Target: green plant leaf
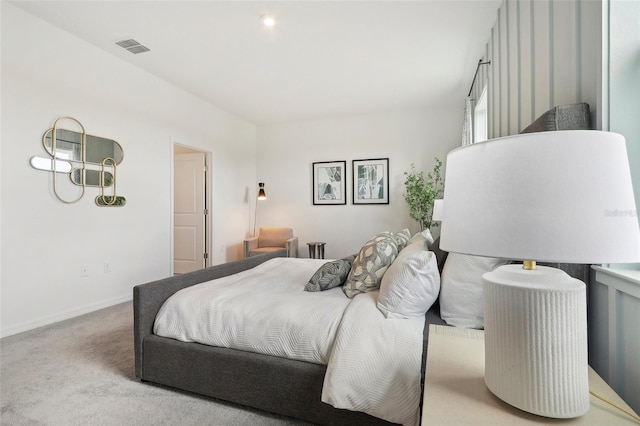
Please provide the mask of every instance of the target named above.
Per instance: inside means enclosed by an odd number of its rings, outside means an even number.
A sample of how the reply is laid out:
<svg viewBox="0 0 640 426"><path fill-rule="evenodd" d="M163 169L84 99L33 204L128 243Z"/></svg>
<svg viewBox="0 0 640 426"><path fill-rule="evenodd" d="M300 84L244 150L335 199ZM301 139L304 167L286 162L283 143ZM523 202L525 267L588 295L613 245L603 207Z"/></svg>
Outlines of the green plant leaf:
<svg viewBox="0 0 640 426"><path fill-rule="evenodd" d="M434 200L442 197L444 185L444 181L441 175L441 170L442 162L437 158L435 158L435 165L432 171L427 173L426 178L422 171L417 171L414 164L411 164L411 168L409 172L405 172L405 187L406 191L404 197L407 204L410 217L418 222L422 231L439 225L432 222Z"/></svg>

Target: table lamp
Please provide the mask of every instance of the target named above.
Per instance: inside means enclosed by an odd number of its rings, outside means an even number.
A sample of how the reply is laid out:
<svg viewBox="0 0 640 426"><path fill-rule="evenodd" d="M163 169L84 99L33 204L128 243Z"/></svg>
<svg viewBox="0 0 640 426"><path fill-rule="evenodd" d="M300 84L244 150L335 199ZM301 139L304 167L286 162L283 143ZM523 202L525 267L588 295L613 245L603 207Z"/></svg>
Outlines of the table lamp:
<svg viewBox="0 0 640 426"><path fill-rule="evenodd" d="M535 261L590 264L636 262L640 260L640 233L624 136L604 131L578 130L531 133L490 140L456 149L447 156L440 246L444 251L517 260L523 260L524 264L508 264L483 275L483 287L485 330L485 383L492 393L504 401L524 411L552 418L573 418L586 413L589 408L586 305L585 284L556 268L537 266Z"/></svg>

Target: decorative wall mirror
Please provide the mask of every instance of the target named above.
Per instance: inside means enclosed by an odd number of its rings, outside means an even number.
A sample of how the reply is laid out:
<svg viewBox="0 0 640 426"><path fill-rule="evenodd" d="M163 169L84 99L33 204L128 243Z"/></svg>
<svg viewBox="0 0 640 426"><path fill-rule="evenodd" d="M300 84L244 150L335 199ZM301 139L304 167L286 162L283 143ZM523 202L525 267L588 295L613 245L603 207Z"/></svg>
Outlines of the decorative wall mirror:
<svg viewBox="0 0 640 426"><path fill-rule="evenodd" d="M103 186L108 187L113 184L113 176L111 173L107 172L104 173L104 183L101 179L103 175L99 170L95 170L85 169L83 174L83 170L78 168L71 169L70 175L71 181L75 184L81 186L84 178L84 186L101 187Z"/></svg>
<svg viewBox="0 0 640 426"><path fill-rule="evenodd" d="M85 162L93 164L100 165L104 158L110 158L114 159L116 164L121 164L124 155L121 146L114 140L89 135L85 135ZM82 133L64 129L57 129L56 136L56 143L57 157L68 159L69 161L82 162ZM43 145L46 151L53 157L52 140L53 128L47 130L43 136Z"/></svg>
<svg viewBox="0 0 640 426"><path fill-rule="evenodd" d="M51 158L46 158L35 156L30 159L31 166L39 170L53 172L53 192L59 200L65 203L74 203L81 199L84 194L86 187L97 187L101 189L101 195L96 197L96 204L100 206L122 206L126 204L126 199L122 196L116 196L116 168L123 161L124 155L122 147L115 140L88 135L80 122L72 117L61 117L55 120L53 127L45 131L42 138L42 144L44 149ZM71 183L79 188L74 197L61 196L58 180L58 174L68 174ZM65 120L73 122L79 129L71 130L60 127L60 123ZM107 187L112 194L107 196Z"/></svg>

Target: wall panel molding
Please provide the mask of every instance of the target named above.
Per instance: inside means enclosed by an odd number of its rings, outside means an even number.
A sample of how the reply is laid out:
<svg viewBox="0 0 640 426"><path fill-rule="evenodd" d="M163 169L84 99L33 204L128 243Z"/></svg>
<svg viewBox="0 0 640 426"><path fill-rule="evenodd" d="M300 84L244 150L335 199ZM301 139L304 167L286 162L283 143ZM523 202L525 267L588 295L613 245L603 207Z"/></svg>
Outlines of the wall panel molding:
<svg viewBox="0 0 640 426"><path fill-rule="evenodd" d="M511 3L506 3L507 8L506 13L507 53L508 83L508 124L507 128L509 133L518 133L520 109L519 106L521 96L520 89L520 54L519 21L518 11L519 7L519 2L513 2Z"/></svg>
<svg viewBox="0 0 640 426"><path fill-rule="evenodd" d="M582 2L578 0L505 0L499 10L483 59L492 61L485 78L478 81L488 83L489 103L489 137L493 138L518 133L532 121L546 111L556 105L578 102L588 102L591 108L595 125L599 98L597 89L601 76L601 55L595 47L599 42L600 31L597 24L601 19L601 11L598 7L599 2ZM477 99L485 83L474 86L473 96Z"/></svg>
<svg viewBox="0 0 640 426"><path fill-rule="evenodd" d="M498 34L499 50L499 56L497 57L496 66L498 66L500 71L498 83L500 104L499 103L500 118L499 116L500 126L499 130L501 135L508 134L509 124L509 80L509 56L508 45L507 18L508 4L506 1L499 11L499 30Z"/></svg>

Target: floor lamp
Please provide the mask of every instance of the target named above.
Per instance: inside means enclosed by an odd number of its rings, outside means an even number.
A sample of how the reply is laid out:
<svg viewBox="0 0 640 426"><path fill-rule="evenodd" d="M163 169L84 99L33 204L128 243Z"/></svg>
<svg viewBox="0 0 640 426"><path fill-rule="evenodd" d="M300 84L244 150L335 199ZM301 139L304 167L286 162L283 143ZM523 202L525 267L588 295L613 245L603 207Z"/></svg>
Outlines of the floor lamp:
<svg viewBox="0 0 640 426"><path fill-rule="evenodd" d="M533 133L496 139L463 147L450 152L447 158L440 247L445 251L518 260L525 260L523 264L505 265L483 276L485 332L485 382L490 391L504 401L525 411L552 418L569 418L581 416L589 409L586 306L585 284L558 269L536 265L536 261L583 264L636 262L640 260L640 234L624 137L615 133L582 130Z"/></svg>
<svg viewBox="0 0 640 426"><path fill-rule="evenodd" d="M257 209L258 205L258 201L266 200L267 198L266 194L265 189L264 190L265 184L261 181L258 185L259 187L256 199L256 204L254 210L253 236L255 237L256 235Z"/></svg>

